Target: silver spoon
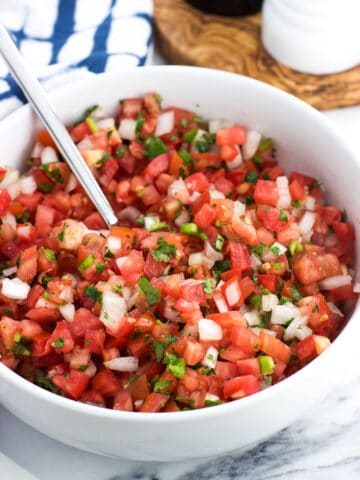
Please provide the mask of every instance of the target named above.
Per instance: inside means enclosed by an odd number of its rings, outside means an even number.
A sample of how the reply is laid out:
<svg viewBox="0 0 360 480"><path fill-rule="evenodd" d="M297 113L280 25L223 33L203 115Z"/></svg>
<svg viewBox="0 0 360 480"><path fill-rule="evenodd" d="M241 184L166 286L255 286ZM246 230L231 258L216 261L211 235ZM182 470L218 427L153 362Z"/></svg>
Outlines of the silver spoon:
<svg viewBox="0 0 360 480"><path fill-rule="evenodd" d="M0 52L5 60L18 84L42 121L47 128L62 155L100 214L108 226L117 224L118 220L112 208L95 179L91 171L82 157L63 124L55 113L54 109L48 99L44 90L34 75L29 69L10 35L0 21Z"/></svg>

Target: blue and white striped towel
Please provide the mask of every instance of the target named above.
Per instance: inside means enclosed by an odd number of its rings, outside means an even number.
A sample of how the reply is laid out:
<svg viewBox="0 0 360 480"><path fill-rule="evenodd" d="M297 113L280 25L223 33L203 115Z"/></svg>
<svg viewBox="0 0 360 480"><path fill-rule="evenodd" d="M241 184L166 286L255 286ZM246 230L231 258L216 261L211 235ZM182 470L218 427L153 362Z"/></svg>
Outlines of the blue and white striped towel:
<svg viewBox="0 0 360 480"><path fill-rule="evenodd" d="M152 49L152 0L0 0L0 19L13 34L23 55L47 89L78 79L86 75L108 71L115 71L125 67L146 65L151 59ZM23 95L13 80L5 63L0 56L0 119L25 102Z"/></svg>

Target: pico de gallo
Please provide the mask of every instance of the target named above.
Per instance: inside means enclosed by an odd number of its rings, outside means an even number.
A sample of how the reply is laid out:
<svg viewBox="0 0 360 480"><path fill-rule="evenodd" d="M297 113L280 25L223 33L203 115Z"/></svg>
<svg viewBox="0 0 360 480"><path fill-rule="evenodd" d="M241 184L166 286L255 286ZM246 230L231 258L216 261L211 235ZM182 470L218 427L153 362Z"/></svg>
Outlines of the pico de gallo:
<svg viewBox="0 0 360 480"><path fill-rule="evenodd" d="M322 353L339 333L346 319L346 311L355 304L359 285L354 283L354 228L340 208L325 205L323 187L317 179L296 171L287 176L277 162L274 140L230 120L218 119L205 120L193 112L175 107L162 108L161 96L151 93L143 97L122 100L116 117L107 117L99 106L90 107L69 132L108 198L120 222L109 230L62 158L48 132L40 131L24 175L11 168L0 168L0 354L2 363L39 387L80 402L123 411L170 412L208 407L247 397L285 379Z"/></svg>

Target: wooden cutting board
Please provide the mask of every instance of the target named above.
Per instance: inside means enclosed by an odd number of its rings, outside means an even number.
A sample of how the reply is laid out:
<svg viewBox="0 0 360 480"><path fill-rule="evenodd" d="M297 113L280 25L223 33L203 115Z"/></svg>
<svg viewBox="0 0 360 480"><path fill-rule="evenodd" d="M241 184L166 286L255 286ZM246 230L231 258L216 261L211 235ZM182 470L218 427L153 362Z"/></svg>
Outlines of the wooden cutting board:
<svg viewBox="0 0 360 480"><path fill-rule="evenodd" d="M275 61L263 48L260 35L261 27L261 15L236 18L224 17L206 14L188 4L183 0L154 0L155 7L154 18L157 43L161 52L169 63L201 66L230 71L249 76L273 85L293 94L321 110L360 104L360 65L345 72L328 75L314 75L299 73Z"/></svg>

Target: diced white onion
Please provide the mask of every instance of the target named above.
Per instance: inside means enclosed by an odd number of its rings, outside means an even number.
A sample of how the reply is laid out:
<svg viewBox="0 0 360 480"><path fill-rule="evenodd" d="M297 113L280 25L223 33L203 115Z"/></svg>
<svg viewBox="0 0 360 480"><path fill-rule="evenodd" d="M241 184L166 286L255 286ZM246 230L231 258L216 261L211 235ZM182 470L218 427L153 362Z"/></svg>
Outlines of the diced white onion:
<svg viewBox="0 0 360 480"><path fill-rule="evenodd" d="M234 159L230 162L231 161L226 161L226 164L229 170L232 170L237 168L241 166L243 162L243 159L241 151L239 151L239 152L235 159Z"/></svg>
<svg viewBox="0 0 360 480"><path fill-rule="evenodd" d="M121 249L121 239L117 237L111 236L109 236L106 241L106 244L110 251L116 251Z"/></svg>
<svg viewBox="0 0 360 480"><path fill-rule="evenodd" d="M136 120L128 118L125 118L120 121L119 129L118 127L118 132L119 136L123 139L130 140L134 140L136 136L136 124L137 124Z"/></svg>
<svg viewBox="0 0 360 480"><path fill-rule="evenodd" d="M312 229L315 222L315 214L312 212L306 211L301 219L298 224L300 232L304 235L308 234Z"/></svg>
<svg viewBox="0 0 360 480"><path fill-rule="evenodd" d="M237 200L234 201L233 216L236 217L240 217L244 215L246 210L246 208L245 204Z"/></svg>
<svg viewBox="0 0 360 480"><path fill-rule="evenodd" d="M75 176L71 173L69 177L69 179L66 185L65 190L67 193L71 192L77 187L78 183L78 182Z"/></svg>
<svg viewBox="0 0 360 480"><path fill-rule="evenodd" d="M282 325L287 323L291 318L297 318L301 316L299 310L296 306L289 302L282 305L277 305L273 308L271 316L271 323L276 324Z"/></svg>
<svg viewBox="0 0 360 480"><path fill-rule="evenodd" d="M234 121L227 119L213 119L209 121L209 133L217 133L218 130L225 128L229 128L233 126L234 126Z"/></svg>
<svg viewBox="0 0 360 480"><path fill-rule="evenodd" d="M29 176L24 176L20 178L20 187L21 193L26 194L31 194L35 192L37 188L37 184L32 175L27 175Z"/></svg>
<svg viewBox="0 0 360 480"><path fill-rule="evenodd" d="M151 215L148 215L144 217L144 225L146 230L149 231L150 231L152 227L159 224L160 222L160 221L159 217Z"/></svg>
<svg viewBox="0 0 360 480"><path fill-rule="evenodd" d="M60 294L59 293L59 298L64 301L68 303L72 303L73 301L73 291L71 286L69 285L65 285L67 286L64 286Z"/></svg>
<svg viewBox="0 0 360 480"><path fill-rule="evenodd" d="M15 230L17 224L16 219L14 215L8 212L9 213L7 213L1 217L2 222L3 224L7 224L11 225Z"/></svg>
<svg viewBox="0 0 360 480"><path fill-rule="evenodd" d="M247 322L249 326L256 326L260 324L260 317L258 312L256 311L251 311L244 313L244 317Z"/></svg>
<svg viewBox="0 0 360 480"><path fill-rule="evenodd" d="M305 208L310 211L314 211L315 210L315 206L316 202L314 197L310 196L307 196L305 202Z"/></svg>
<svg viewBox="0 0 360 480"><path fill-rule="evenodd" d="M189 222L190 218L189 212L185 209L180 212L180 213L176 218L174 221L175 224L180 227L183 223L185 223Z"/></svg>
<svg viewBox="0 0 360 480"><path fill-rule="evenodd" d="M164 316L166 320L168 320L172 322L177 322L180 318L180 314L175 308L175 300L171 297L166 297L165 302L163 313L163 317Z"/></svg>
<svg viewBox="0 0 360 480"><path fill-rule="evenodd" d="M39 158L41 154L42 149L44 148L40 143L36 143L31 153L31 158Z"/></svg>
<svg viewBox="0 0 360 480"><path fill-rule="evenodd" d="M165 112L158 115L157 120L156 126L155 135L159 136L164 135L171 132L173 130L174 126L174 112L172 109L171 111Z"/></svg>
<svg viewBox="0 0 360 480"><path fill-rule="evenodd" d="M85 151L90 150L94 148L94 145L90 137L85 137L77 144L77 148L81 151Z"/></svg>
<svg viewBox="0 0 360 480"><path fill-rule="evenodd" d="M286 329L284 335L284 340L287 341L291 340L296 337L299 341L303 340L312 334L312 330L306 325L303 318L301 317L297 317L299 318L294 318L294 319Z"/></svg>
<svg viewBox="0 0 360 480"><path fill-rule="evenodd" d="M189 266L194 265L201 265L205 262L204 261L205 256L203 252L197 252L189 255L188 262L188 264Z"/></svg>
<svg viewBox="0 0 360 480"><path fill-rule="evenodd" d="M75 312L75 308L74 304L70 303L66 303L66 304L59 306L59 310L64 319L68 322L72 322L74 318Z"/></svg>
<svg viewBox="0 0 360 480"><path fill-rule="evenodd" d="M226 286L225 293L226 300L229 306L233 306L239 302L241 295L240 287L238 281L233 281L228 285Z"/></svg>
<svg viewBox="0 0 360 480"><path fill-rule="evenodd" d="M41 162L43 164L49 164L53 163L58 162L58 156L55 149L51 146L47 146L42 149L40 156Z"/></svg>
<svg viewBox="0 0 360 480"><path fill-rule="evenodd" d="M253 332L255 334L259 336L259 335L261 331L265 333L274 337L276 337L276 332L272 330L258 327L253 327L248 329Z"/></svg>
<svg viewBox="0 0 360 480"><path fill-rule="evenodd" d="M103 294L102 309L101 307L100 320L105 326L111 330L116 331L120 324L127 311L126 304L124 298L123 298L111 291L105 291Z"/></svg>
<svg viewBox="0 0 360 480"><path fill-rule="evenodd" d="M289 208L291 205L291 198L288 186L289 182L288 183L288 178L285 176L280 176L276 178L276 185L278 190L279 198L277 203L277 207L280 208Z"/></svg>
<svg viewBox="0 0 360 480"><path fill-rule="evenodd" d="M209 319L201 318L198 322L199 333L199 337L201 341L213 341L222 340L223 334L221 326L213 320Z"/></svg>
<svg viewBox="0 0 360 480"><path fill-rule="evenodd" d="M206 393L205 400L205 401L209 401L214 402L221 400L220 399L217 395L209 393Z"/></svg>
<svg viewBox="0 0 360 480"><path fill-rule="evenodd" d="M193 152L198 152L198 149L196 145L197 142L202 140L204 134L207 135L208 133L208 132L204 130L199 128L198 130L197 128L197 132L195 136L190 145L190 151Z"/></svg>
<svg viewBox="0 0 360 480"><path fill-rule="evenodd" d="M286 253L287 249L286 247L278 242L274 242L269 248L269 250L265 252L262 256L262 259L267 262L272 260L278 256L280 255L284 255ZM276 253L273 252L276 251Z"/></svg>
<svg viewBox="0 0 360 480"><path fill-rule="evenodd" d="M207 351L201 363L206 366L212 369L215 369L218 357L218 351L215 347L211 346L210 346Z"/></svg>
<svg viewBox="0 0 360 480"><path fill-rule="evenodd" d="M104 364L107 368L118 371L123 372L132 372L137 370L139 365L138 359L139 358L131 356L127 356L129 357L118 357L104 362Z"/></svg>
<svg viewBox="0 0 360 480"><path fill-rule="evenodd" d="M130 221L128 222L134 223L141 213L138 209L132 206L128 206L123 209L119 212L117 216L120 222L121 221Z"/></svg>
<svg viewBox="0 0 360 480"><path fill-rule="evenodd" d="M274 307L278 304L279 300L276 294L270 293L271 294L263 295L262 298L262 308L265 312L269 312L273 310Z"/></svg>
<svg viewBox="0 0 360 480"><path fill-rule="evenodd" d="M122 266L126 261L128 257L127 256L123 256L123 257L116 258L115 262L118 268L121 269Z"/></svg>
<svg viewBox="0 0 360 480"><path fill-rule="evenodd" d="M324 290L330 290L344 286L349 285L352 283L352 279L350 275L338 275L330 277L321 280L319 283L320 288Z"/></svg>
<svg viewBox="0 0 360 480"><path fill-rule="evenodd" d="M11 267L3 270L2 275L3 273L3 276L7 277L12 275L17 272L17 267L15 266L13 267Z"/></svg>
<svg viewBox="0 0 360 480"><path fill-rule="evenodd" d="M342 317L344 316L340 309L333 303L331 302L327 302L327 304L330 310L334 313Z"/></svg>
<svg viewBox="0 0 360 480"><path fill-rule="evenodd" d="M258 271L262 265L262 263L260 259L258 258L256 254L252 253L251 253L250 257L253 270Z"/></svg>
<svg viewBox="0 0 360 480"><path fill-rule="evenodd" d="M110 117L109 117L98 120L97 122L96 122L99 129L110 129L115 127L115 122L114 118Z"/></svg>
<svg viewBox="0 0 360 480"><path fill-rule="evenodd" d="M211 200L212 199L225 199L225 195L221 192L217 190L214 188L210 188L209 192Z"/></svg>
<svg viewBox="0 0 360 480"><path fill-rule="evenodd" d="M168 186L168 195L177 198L184 203L189 203L189 199L190 197L189 192L185 183L183 179L182 178L178 178Z"/></svg>
<svg viewBox="0 0 360 480"><path fill-rule="evenodd" d="M89 378L93 378L96 374L97 370L97 368L94 362L90 360L89 363L88 367L84 372Z"/></svg>
<svg viewBox="0 0 360 480"><path fill-rule="evenodd" d="M213 293L213 299L219 312L222 313L228 312L229 310L227 303L224 297L220 291L219 290L215 290Z"/></svg>
<svg viewBox="0 0 360 480"><path fill-rule="evenodd" d="M22 281L18 278L9 279L5 277L2 281L2 287L1 294L10 299L18 300L22 300L26 299L28 295L30 290L30 286L26 283Z"/></svg>
<svg viewBox="0 0 360 480"><path fill-rule="evenodd" d="M21 189L20 182L16 182L14 183L13 183L7 187L7 190L11 199L13 200L21 193Z"/></svg>
<svg viewBox="0 0 360 480"><path fill-rule="evenodd" d="M259 146L261 139L261 134L258 132L253 130L249 130L247 131L246 140L243 146L242 147L242 152L245 160L252 158L255 154Z"/></svg>
<svg viewBox="0 0 360 480"><path fill-rule="evenodd" d="M127 308L129 309L134 305L137 298L139 294L139 287L137 287L137 286L133 288L126 286L122 288L122 293L123 297L125 300Z"/></svg>
<svg viewBox="0 0 360 480"><path fill-rule="evenodd" d="M195 191L196 192L193 192L191 196L189 198L190 202L193 203L202 195L200 193Z"/></svg>
<svg viewBox="0 0 360 480"><path fill-rule="evenodd" d="M223 254L215 250L208 241L206 241L204 247L204 252L209 261L213 262L213 264L217 261L219 261L223 260ZM213 265L210 267L208 268L212 268Z"/></svg>
<svg viewBox="0 0 360 480"><path fill-rule="evenodd" d="M7 171L4 177L0 183L0 189L7 189L9 185L10 185L17 182L19 178L19 172L13 168L7 167Z"/></svg>

